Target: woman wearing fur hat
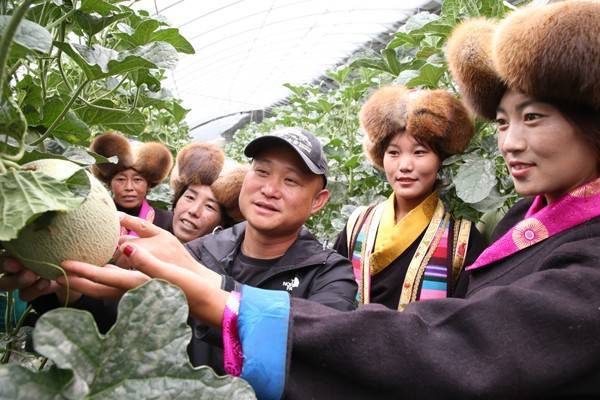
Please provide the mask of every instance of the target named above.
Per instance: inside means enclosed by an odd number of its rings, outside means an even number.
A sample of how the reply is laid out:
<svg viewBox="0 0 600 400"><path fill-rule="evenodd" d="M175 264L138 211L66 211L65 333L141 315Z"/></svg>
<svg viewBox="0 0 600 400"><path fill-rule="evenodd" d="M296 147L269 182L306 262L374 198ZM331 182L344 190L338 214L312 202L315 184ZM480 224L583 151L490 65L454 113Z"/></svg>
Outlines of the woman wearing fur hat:
<svg viewBox="0 0 600 400"><path fill-rule="evenodd" d="M238 203L239 194L243 180L248 168L244 166L225 159L224 153L218 146L208 143L192 143L181 150L177 156L176 164L171 177L171 185L175 194L173 204L173 233L181 242L187 242L212 232L218 228L226 228L243 220Z"/></svg>
<svg viewBox="0 0 600 400"><path fill-rule="evenodd" d="M485 246L483 239L471 222L466 220L455 220L446 210L436 191L436 179L443 160L449 156L463 151L474 134L474 126L466 108L454 96L442 90L429 90L411 91L401 86L387 86L376 91L363 106L360 115L361 126L366 134L364 146L366 154L377 168L383 170L393 191L387 201L374 206L358 208L351 216L345 230L339 236L334 248L341 254L351 258L359 288L360 304L379 303L393 309L401 310L412 301L449 297L457 294L454 290L464 264L472 264Z"/></svg>
<svg viewBox="0 0 600 400"><path fill-rule="evenodd" d="M448 45L449 64L465 99L480 116L498 120L498 144L519 193L528 197L511 209L495 230L495 240L469 268L469 282L466 297L411 303L400 313L376 304L366 305L353 312L341 312L301 299L291 299L287 293L242 286L238 292L224 293L199 275L154 258L148 251L131 243L123 246L131 262L146 274L167 279L185 290L192 315L224 329L226 356L231 371L240 370L261 398L353 398L479 399L600 398L600 184L598 168L600 157L600 1L575 0L538 7L533 6L514 12L500 22L476 20L465 23L452 34Z"/></svg>
<svg viewBox="0 0 600 400"><path fill-rule="evenodd" d="M149 190L163 181L170 171L173 164L173 158L167 147L161 143L155 142L143 143L133 148L125 137L115 132L107 132L96 137L90 146L90 150L107 158L117 156L119 161L115 164L110 163L96 164L92 166L92 173L107 185L111 191L118 210L151 221L156 225L171 232L172 216L170 211L152 208L147 201L146 196Z"/></svg>

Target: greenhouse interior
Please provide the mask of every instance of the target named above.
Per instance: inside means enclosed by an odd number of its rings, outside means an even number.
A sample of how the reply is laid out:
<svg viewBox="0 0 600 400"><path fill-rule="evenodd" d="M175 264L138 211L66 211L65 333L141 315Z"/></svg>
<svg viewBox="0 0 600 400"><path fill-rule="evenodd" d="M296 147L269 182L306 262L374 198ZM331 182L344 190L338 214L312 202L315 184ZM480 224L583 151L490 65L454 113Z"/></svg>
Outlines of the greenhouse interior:
<svg viewBox="0 0 600 400"><path fill-rule="evenodd" d="M600 399L600 15L599 0L254 0L0 0L0 399L574 399Z"/></svg>

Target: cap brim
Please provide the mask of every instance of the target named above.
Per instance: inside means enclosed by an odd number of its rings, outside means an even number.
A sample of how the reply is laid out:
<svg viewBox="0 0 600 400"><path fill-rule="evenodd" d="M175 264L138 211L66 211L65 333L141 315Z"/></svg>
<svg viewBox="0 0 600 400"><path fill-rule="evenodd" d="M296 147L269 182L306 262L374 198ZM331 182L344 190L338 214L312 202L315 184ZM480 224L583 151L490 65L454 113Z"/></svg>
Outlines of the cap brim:
<svg viewBox="0 0 600 400"><path fill-rule="evenodd" d="M274 144L282 144L294 150L296 154L298 154L310 171L315 174L325 176L326 172L309 159L304 153L300 151L294 146L281 137L266 135L255 139L248 144L244 149L244 153L247 157L254 158L256 154Z"/></svg>

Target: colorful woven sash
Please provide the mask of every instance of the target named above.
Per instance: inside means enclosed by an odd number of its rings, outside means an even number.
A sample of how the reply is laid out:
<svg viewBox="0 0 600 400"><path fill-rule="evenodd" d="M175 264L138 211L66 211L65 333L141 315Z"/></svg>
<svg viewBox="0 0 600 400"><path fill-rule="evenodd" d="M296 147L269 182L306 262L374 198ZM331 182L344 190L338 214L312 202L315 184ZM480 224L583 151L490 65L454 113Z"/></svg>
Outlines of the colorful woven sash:
<svg viewBox="0 0 600 400"><path fill-rule="evenodd" d="M371 276L375 275L391 264L395 258L403 253L426 228L425 233L408 268L402 288L398 309L402 310L411 301L444 298L448 295L449 273L455 279L463 266L470 232L470 221L456 221L453 238L449 238L450 214L445 212L443 204L436 196L427 199L420 205L421 209L415 212L430 216L427 225L419 225L419 220L415 219L407 221L411 227L418 225L423 227L414 237L410 234L411 241L407 243L397 243L400 252L385 251L385 247L395 246L395 242L383 244L386 238L377 237L381 234L380 225L385 212L386 202L373 207L363 208L350 218L348 234L349 242L348 250L352 255L353 270L359 287L357 298L362 305L370 303ZM377 268L372 268L377 255L374 251L376 242L386 256L385 260L387 264L377 264ZM432 214L426 207L432 203L436 205ZM450 250L453 255L451 264L448 255ZM455 245L449 250L449 244ZM391 234L386 230L386 237ZM399 239L396 233L394 240ZM391 260L390 254L395 255Z"/></svg>

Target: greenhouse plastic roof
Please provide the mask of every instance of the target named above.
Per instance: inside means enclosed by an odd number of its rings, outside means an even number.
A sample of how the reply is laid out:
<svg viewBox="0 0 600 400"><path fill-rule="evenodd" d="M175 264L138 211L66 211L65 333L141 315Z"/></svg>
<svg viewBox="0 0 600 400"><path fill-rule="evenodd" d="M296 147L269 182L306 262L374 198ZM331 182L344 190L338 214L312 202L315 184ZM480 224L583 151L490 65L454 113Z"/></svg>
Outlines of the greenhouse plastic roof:
<svg viewBox="0 0 600 400"><path fill-rule="evenodd" d="M158 15L180 30L195 48L195 54L182 56L176 69L170 73L167 85L177 97L183 99L185 107L191 109L186 120L191 128L200 130L209 121L240 112L267 108L290 94L282 83L302 84L308 83L321 76L376 36L387 31L430 2L426 0L229 0L208 1L188 0L140 0L135 6ZM232 125L241 117L237 114L221 120L221 125ZM192 131L198 140L198 132ZM223 130L228 127L216 127Z"/></svg>

